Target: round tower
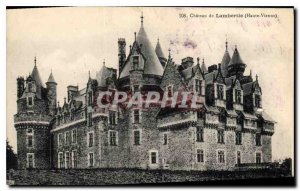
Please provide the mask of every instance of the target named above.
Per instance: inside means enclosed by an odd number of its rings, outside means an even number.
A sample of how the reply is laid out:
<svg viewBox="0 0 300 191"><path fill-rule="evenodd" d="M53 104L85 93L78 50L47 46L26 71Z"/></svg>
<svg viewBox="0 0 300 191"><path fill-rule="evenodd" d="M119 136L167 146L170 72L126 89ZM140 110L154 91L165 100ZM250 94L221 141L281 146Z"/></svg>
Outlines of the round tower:
<svg viewBox="0 0 300 191"><path fill-rule="evenodd" d="M46 90L43 86L38 70L36 66L36 58L34 68L32 72L26 80L23 92L19 91L20 95L18 95L17 102L18 107L17 112L14 117L14 125L16 129L17 133L18 166L19 169L31 168L48 169L50 166L50 122L52 117L48 115L46 106L47 104L47 98L43 92L46 92ZM21 90L22 83L19 84Z"/></svg>
<svg viewBox="0 0 300 191"><path fill-rule="evenodd" d="M53 116L54 116L56 111L57 95L57 84L54 79L52 72L52 70L50 74L50 75L47 82L46 81L47 91L47 96L48 102L49 114Z"/></svg>

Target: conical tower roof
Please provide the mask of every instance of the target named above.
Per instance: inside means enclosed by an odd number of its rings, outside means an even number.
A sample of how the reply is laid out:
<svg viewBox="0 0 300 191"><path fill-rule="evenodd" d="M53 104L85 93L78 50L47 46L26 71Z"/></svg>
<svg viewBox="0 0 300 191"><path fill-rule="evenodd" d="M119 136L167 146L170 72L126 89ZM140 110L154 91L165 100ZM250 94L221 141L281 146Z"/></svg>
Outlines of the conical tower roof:
<svg viewBox="0 0 300 191"><path fill-rule="evenodd" d="M38 70L36 65L35 65L32 71L31 75L32 77L35 81L37 86L45 87L44 86L44 85L42 81Z"/></svg>
<svg viewBox="0 0 300 191"><path fill-rule="evenodd" d="M231 58L227 49L226 50L222 59L221 64L221 71L224 77L225 76L226 78L228 71L228 64L230 63L231 59Z"/></svg>
<svg viewBox="0 0 300 191"><path fill-rule="evenodd" d="M52 73L52 70L51 72L47 82L45 83L56 83L56 82Z"/></svg>
<svg viewBox="0 0 300 191"><path fill-rule="evenodd" d="M142 44L141 51L144 56L145 56L146 60L146 62L144 68L144 74L161 75L163 74L163 68L155 52L153 47L149 40L145 30L143 26L142 25L138 33L136 41L140 44Z"/></svg>
<svg viewBox="0 0 300 191"><path fill-rule="evenodd" d="M158 58L165 58L166 60L166 58L163 52L160 44L159 40L158 38L157 44L155 50L156 54Z"/></svg>
<svg viewBox="0 0 300 191"><path fill-rule="evenodd" d="M228 66L238 64L244 64L244 63L241 58L238 50L236 46L231 60L228 65Z"/></svg>

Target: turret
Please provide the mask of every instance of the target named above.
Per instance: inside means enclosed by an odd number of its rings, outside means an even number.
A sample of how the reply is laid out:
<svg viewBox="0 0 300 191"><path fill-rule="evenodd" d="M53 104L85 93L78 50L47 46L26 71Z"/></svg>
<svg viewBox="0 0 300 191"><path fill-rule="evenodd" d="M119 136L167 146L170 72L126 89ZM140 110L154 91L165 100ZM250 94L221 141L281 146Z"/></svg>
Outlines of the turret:
<svg viewBox="0 0 300 191"><path fill-rule="evenodd" d="M19 169L31 168L35 168L46 169L50 167L50 133L51 123L52 117L48 114L46 105L48 105L47 90L44 86L41 80L38 69L36 65L36 58L34 59L35 64L32 73L27 77L26 81L26 85L24 88L24 79L18 77L18 94L17 107L18 105L17 113L14 117L14 126L17 132L17 136L18 164Z"/></svg>
<svg viewBox="0 0 300 191"><path fill-rule="evenodd" d="M124 38L119 38L118 41L118 49L119 65L119 74L120 74L122 70L126 60L126 42Z"/></svg>
<svg viewBox="0 0 300 191"><path fill-rule="evenodd" d="M54 79L52 72L52 70L50 74L50 75L47 82L46 81L47 91L48 89L47 94L48 102L49 114L51 115L55 115L56 110L57 94L57 84Z"/></svg>
<svg viewBox="0 0 300 191"><path fill-rule="evenodd" d="M232 57L228 65L228 77L231 76L236 75L238 79L241 79L245 70L246 66L242 60L241 58L238 50L236 46Z"/></svg>
<svg viewBox="0 0 300 191"><path fill-rule="evenodd" d="M25 85L25 81L23 77L18 77L17 80L17 97L18 99L22 97L24 91Z"/></svg>
<svg viewBox="0 0 300 191"><path fill-rule="evenodd" d="M165 57L160 44L159 39L158 37L157 44L155 50L156 54L160 61L163 67L165 67L167 61L166 57Z"/></svg>

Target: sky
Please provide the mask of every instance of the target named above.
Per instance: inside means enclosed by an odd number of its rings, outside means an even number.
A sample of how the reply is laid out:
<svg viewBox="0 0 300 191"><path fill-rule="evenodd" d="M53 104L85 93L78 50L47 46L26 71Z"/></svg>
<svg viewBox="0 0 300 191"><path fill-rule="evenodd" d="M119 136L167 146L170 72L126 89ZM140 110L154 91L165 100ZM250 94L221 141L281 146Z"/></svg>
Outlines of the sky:
<svg viewBox="0 0 300 191"><path fill-rule="evenodd" d="M159 7L154 8L136 7L119 8L115 7L74 7L72 8L49 8L29 9L7 10L7 107L7 139L16 151L16 133L13 123L13 115L17 112L16 97L16 77L21 76L27 77L34 67L34 57L37 56L37 67L45 84L52 70L55 79L58 84L58 99L62 104L63 98L67 96L66 91L68 85L79 85L80 89L85 87L88 79L88 71L93 78L101 68L104 61L106 66L118 68L118 38L126 38L128 54L129 45L134 42L134 32L138 32L141 24L139 19L143 11L145 29L154 48L158 37L166 57L170 47L172 57L176 64L180 64L182 58L189 56L193 57L196 62L196 57L204 58L206 66L220 63L225 50L225 41L228 40L229 52L231 56L236 45L243 60L247 66L245 74L249 74L251 68L253 77L257 74L262 91L262 103L264 110L277 122L275 126L275 133L272 138L272 151L274 160L294 156L294 40L293 9L215 8L173 8ZM237 18L216 18L216 14L244 14L247 13L254 15L277 15L276 18L265 17ZM196 14L208 16L204 18L189 17ZM188 16L185 18L179 17L184 14ZM212 19L209 15L213 15Z"/></svg>

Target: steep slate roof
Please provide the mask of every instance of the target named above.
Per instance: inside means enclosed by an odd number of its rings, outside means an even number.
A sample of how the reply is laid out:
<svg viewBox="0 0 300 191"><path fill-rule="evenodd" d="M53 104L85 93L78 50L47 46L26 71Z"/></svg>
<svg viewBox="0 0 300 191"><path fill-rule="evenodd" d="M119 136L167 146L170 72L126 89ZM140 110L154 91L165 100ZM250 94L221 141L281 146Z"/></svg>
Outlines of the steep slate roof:
<svg viewBox="0 0 300 191"><path fill-rule="evenodd" d="M270 122L275 122L275 120L270 117L266 112L262 112L262 115L261 115L264 120Z"/></svg>
<svg viewBox="0 0 300 191"><path fill-rule="evenodd" d="M189 80L194 77L197 71L197 69L201 70L198 64L194 65L196 66L189 67L181 71L181 74L185 80Z"/></svg>
<svg viewBox="0 0 300 191"><path fill-rule="evenodd" d="M218 71L217 70L213 70L215 71L206 74L205 76L205 80L206 84L212 84L214 80L214 79L217 75Z"/></svg>
<svg viewBox="0 0 300 191"><path fill-rule="evenodd" d="M226 50L222 59L221 64L221 69L223 76L227 76L228 70L228 65L231 60L231 58L227 49Z"/></svg>
<svg viewBox="0 0 300 191"><path fill-rule="evenodd" d="M42 81L38 70L36 65L35 65L31 74L31 75L33 79L34 81L35 79L36 86L45 87Z"/></svg>
<svg viewBox="0 0 300 191"><path fill-rule="evenodd" d="M250 82L242 85L243 89L244 95L247 95L252 93L253 89L257 83L258 86L258 82L256 81L252 81L254 82Z"/></svg>
<svg viewBox="0 0 300 191"><path fill-rule="evenodd" d="M235 48L233 55L228 65L228 66L236 64L244 64L244 63L241 58L239 52L237 48Z"/></svg>
<svg viewBox="0 0 300 191"><path fill-rule="evenodd" d="M108 78L112 78L117 75L115 74L117 73L116 69L106 67L104 64L99 72L97 72L96 77L97 83L98 81L98 86L103 87L107 86L107 82L106 84Z"/></svg>
<svg viewBox="0 0 300 191"><path fill-rule="evenodd" d="M144 67L144 74L150 74L155 75L162 76L164 70L158 58L157 54L156 54L152 45L149 40L145 30L143 26L141 26L141 27L136 38L136 41L139 45L142 44L141 48L141 52L145 58L146 60ZM121 78L129 76L130 67L130 63L128 62L126 62L124 67L120 75L120 79Z"/></svg>
<svg viewBox="0 0 300 191"><path fill-rule="evenodd" d="M52 72L51 72L49 77L47 83L56 83L56 82L53 76Z"/></svg>
<svg viewBox="0 0 300 191"><path fill-rule="evenodd" d="M156 46L155 51L158 58L166 58L162 50L159 40L158 39Z"/></svg>
<svg viewBox="0 0 300 191"><path fill-rule="evenodd" d="M227 78L225 78L225 83L227 88L233 87L232 86L236 79L236 78L235 74L234 76L231 76Z"/></svg>

